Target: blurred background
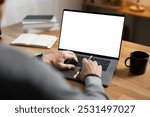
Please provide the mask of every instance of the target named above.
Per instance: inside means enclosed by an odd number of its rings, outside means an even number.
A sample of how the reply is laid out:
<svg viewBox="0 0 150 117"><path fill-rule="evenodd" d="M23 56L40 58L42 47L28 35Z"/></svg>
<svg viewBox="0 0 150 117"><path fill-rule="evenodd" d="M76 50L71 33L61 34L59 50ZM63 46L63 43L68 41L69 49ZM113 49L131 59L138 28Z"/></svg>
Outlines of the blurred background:
<svg viewBox="0 0 150 117"><path fill-rule="evenodd" d="M124 32L123 39L129 41L141 44L148 46L150 46L150 0L141 0L139 1L140 5L144 6L145 10L140 12L130 10L130 6L135 5L138 0L8 0L7 3L7 7L6 11L5 16L2 22L2 27L4 27L17 23L21 22L25 16L32 14L32 15L51 14L55 15L59 23L61 22L61 16L63 9L73 9L90 11L99 12L122 14L126 15L127 19L126 19Z"/></svg>
<svg viewBox="0 0 150 117"><path fill-rule="evenodd" d="M16 23L21 22L24 17L30 14L34 15L45 14L52 14L56 15L57 18L60 23L62 11L64 8L75 9L82 9L82 0L7 0L7 6L6 13L4 19L2 23L2 26L7 26Z"/></svg>

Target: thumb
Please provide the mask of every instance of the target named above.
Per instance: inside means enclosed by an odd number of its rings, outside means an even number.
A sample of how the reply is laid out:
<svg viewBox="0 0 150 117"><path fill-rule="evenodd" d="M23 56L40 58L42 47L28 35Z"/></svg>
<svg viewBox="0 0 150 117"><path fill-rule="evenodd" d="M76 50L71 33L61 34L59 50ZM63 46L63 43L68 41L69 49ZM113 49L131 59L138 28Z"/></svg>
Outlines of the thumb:
<svg viewBox="0 0 150 117"><path fill-rule="evenodd" d="M63 69L74 69L76 67L74 65L70 64L60 64L60 68Z"/></svg>

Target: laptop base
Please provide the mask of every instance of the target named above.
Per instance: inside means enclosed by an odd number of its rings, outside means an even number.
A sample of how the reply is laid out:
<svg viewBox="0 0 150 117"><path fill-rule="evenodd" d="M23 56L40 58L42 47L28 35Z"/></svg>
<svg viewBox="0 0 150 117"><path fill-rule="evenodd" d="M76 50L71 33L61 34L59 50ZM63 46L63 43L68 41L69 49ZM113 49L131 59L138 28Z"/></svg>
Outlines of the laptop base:
<svg viewBox="0 0 150 117"><path fill-rule="evenodd" d="M102 74L102 78L101 76L102 83L104 87L108 87L113 77L116 67L118 63L118 60L111 60L111 62L107 70L108 71L103 71ZM60 72L64 75L65 78L72 80L79 81L79 78L74 78L74 76L77 72L77 71L81 69L81 67L76 67L76 69L75 70L71 70L67 71L65 70Z"/></svg>

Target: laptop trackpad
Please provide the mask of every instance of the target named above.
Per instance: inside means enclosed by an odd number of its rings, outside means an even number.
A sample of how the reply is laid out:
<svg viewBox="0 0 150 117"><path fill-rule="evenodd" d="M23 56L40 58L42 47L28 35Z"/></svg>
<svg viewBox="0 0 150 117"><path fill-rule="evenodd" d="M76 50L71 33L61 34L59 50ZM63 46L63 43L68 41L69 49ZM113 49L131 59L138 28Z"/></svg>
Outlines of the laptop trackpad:
<svg viewBox="0 0 150 117"><path fill-rule="evenodd" d="M77 72L82 68L78 67L74 68L76 69L71 70L67 70L61 71L63 75L64 73L65 78L76 80L80 80L78 78L74 78L75 74L77 74Z"/></svg>

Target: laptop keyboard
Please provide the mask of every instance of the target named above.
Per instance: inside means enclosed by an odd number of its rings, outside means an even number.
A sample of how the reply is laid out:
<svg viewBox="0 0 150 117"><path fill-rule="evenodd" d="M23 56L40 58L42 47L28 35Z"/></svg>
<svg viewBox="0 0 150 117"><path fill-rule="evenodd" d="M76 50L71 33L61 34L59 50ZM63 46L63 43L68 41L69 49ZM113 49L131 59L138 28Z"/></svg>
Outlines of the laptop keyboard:
<svg viewBox="0 0 150 117"><path fill-rule="evenodd" d="M105 71L106 71L110 63L110 61L108 60L103 59L94 57L90 60L97 61L98 65L101 65L104 72ZM85 58L89 59L89 56L87 56L77 55L79 63L78 62L78 66L82 66L82 62L83 58Z"/></svg>

